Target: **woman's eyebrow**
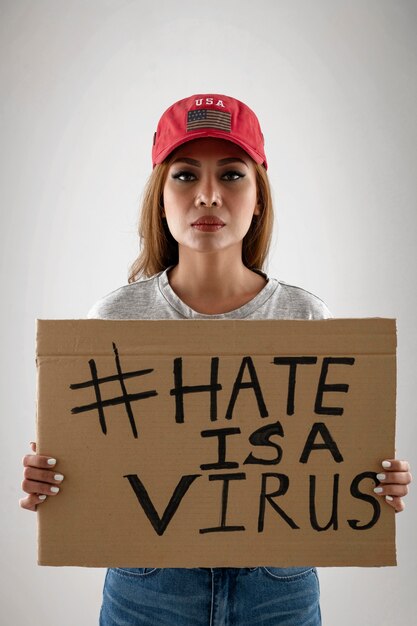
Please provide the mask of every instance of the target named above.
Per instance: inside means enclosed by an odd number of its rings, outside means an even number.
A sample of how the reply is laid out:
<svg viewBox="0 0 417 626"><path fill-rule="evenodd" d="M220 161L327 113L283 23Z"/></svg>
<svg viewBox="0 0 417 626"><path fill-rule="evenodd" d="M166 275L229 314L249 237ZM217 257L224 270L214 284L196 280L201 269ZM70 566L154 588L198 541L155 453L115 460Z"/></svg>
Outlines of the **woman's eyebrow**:
<svg viewBox="0 0 417 626"><path fill-rule="evenodd" d="M243 160L241 158L235 157L227 157L229 158L222 159L218 161L217 160L217 165L222 165L234 162L239 162L243 163L246 167L248 167L247 163ZM174 163L172 164L179 162L183 162L199 167L201 166L201 162L197 160L187 157L181 157L172 162Z"/></svg>

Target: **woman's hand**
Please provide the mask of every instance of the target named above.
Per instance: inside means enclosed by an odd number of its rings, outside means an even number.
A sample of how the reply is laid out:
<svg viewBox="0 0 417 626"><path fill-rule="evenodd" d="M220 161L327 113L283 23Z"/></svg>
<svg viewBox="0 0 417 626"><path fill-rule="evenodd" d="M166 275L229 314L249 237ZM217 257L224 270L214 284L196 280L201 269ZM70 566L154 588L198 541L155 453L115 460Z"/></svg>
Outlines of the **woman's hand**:
<svg viewBox="0 0 417 626"><path fill-rule="evenodd" d="M23 457L22 461L24 468L24 479L21 486L24 492L30 494L24 498L20 499L19 503L22 508L36 512L37 505L45 501L47 496L55 496L59 491L59 486L64 478L62 474L57 473L55 469L56 459L47 456L43 456L34 454ZM36 453L36 443L31 442L32 451Z"/></svg>
<svg viewBox="0 0 417 626"><path fill-rule="evenodd" d="M407 461L394 459L389 459L382 462L383 469L381 473L377 474L377 478L380 483L373 491L377 494L384 497L386 502L395 509L396 512L404 511L405 505L401 497L408 494L409 490L408 486L412 480L412 476L410 472L410 466Z"/></svg>

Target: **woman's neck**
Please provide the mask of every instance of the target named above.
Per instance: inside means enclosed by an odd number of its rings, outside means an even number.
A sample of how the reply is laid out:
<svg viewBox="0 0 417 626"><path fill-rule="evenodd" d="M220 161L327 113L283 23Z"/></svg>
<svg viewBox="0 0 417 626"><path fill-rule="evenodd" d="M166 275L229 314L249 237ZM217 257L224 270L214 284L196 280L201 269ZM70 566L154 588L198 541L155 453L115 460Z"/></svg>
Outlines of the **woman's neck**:
<svg viewBox="0 0 417 626"><path fill-rule="evenodd" d="M231 260L220 255L199 253L191 260L182 260L168 272L167 276L171 287L180 299L198 312L211 314L224 312L236 309L252 299L262 290L266 283L266 279L259 274L247 268L240 259Z"/></svg>

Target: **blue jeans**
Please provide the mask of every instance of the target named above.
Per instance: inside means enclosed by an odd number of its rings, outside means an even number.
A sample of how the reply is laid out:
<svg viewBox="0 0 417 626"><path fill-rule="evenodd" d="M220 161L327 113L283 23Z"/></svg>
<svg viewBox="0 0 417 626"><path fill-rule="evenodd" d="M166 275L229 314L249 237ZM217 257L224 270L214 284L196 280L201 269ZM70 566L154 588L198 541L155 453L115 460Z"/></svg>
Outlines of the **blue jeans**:
<svg viewBox="0 0 417 626"><path fill-rule="evenodd" d="M100 615L100 626L302 626L321 626L321 616L319 602L319 584L316 569L311 567L282 568L266 567L249 568L113 568L107 570L103 593L103 602Z"/></svg>

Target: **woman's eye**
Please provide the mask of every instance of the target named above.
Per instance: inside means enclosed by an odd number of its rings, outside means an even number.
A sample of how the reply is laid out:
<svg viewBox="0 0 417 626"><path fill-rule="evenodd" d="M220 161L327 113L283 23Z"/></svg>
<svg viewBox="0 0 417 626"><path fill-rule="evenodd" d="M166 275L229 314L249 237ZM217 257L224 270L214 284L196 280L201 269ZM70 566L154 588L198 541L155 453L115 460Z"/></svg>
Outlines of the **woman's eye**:
<svg viewBox="0 0 417 626"><path fill-rule="evenodd" d="M173 175L174 180L175 179L184 180L182 177L191 177L195 176L190 172L185 171L181 171ZM186 178L186 180L188 180L190 179Z"/></svg>
<svg viewBox="0 0 417 626"><path fill-rule="evenodd" d="M190 177L195 178L195 176L193 173L186 171L181 171L171 176L175 179L180 180L184 182L190 181ZM236 171L230 171L223 174L222 179L226 177L228 181L232 181L237 180L244 177L244 174Z"/></svg>
<svg viewBox="0 0 417 626"><path fill-rule="evenodd" d="M240 180L238 179L243 178L244 175L239 172L235 171L228 171L230 172L226 172L223 176L228 176L226 177L232 176L235 178L229 180Z"/></svg>

